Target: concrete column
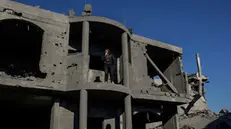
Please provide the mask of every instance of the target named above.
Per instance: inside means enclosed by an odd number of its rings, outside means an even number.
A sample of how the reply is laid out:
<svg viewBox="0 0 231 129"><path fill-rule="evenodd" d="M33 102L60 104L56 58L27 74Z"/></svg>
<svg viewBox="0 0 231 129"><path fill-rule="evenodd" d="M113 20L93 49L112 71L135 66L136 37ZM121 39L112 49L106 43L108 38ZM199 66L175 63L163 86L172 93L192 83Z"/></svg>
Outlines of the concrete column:
<svg viewBox="0 0 231 129"><path fill-rule="evenodd" d="M131 95L127 95L125 98L125 129L132 129L132 110L131 105L132 107L131 102Z"/></svg>
<svg viewBox="0 0 231 129"><path fill-rule="evenodd" d="M203 94L202 91L203 91L202 86L202 76L201 65L199 55L197 52L196 56L197 66L198 72L199 86L198 84L199 88L199 94L202 95Z"/></svg>
<svg viewBox="0 0 231 129"><path fill-rule="evenodd" d="M81 90L80 92L80 96L79 111L79 129L87 129L87 121L88 105L88 94L86 90Z"/></svg>
<svg viewBox="0 0 231 129"><path fill-rule="evenodd" d="M55 100L55 101L52 107L51 112L50 125L50 129L58 129L59 127L59 115L60 111L59 113L59 107L60 105L59 100Z"/></svg>
<svg viewBox="0 0 231 129"><path fill-rule="evenodd" d="M122 35L122 47L123 63L123 82L126 87L129 87L130 83L129 85L129 77L130 79L129 74L129 63L128 48L128 36L126 32L125 31Z"/></svg>
<svg viewBox="0 0 231 129"><path fill-rule="evenodd" d="M191 90L191 87L188 83L188 74L185 72L183 72L183 74L185 79L186 87L186 95L189 95Z"/></svg>
<svg viewBox="0 0 231 129"><path fill-rule="evenodd" d="M74 111L70 110L70 105L64 101L60 102L59 100L55 100L55 101L52 108L51 112L50 129L74 129Z"/></svg>
<svg viewBox="0 0 231 129"><path fill-rule="evenodd" d="M39 68L41 72L45 73L49 70L45 67L44 68L44 64L48 63L46 62L47 56L47 54L49 50L46 50L50 47L48 46L49 44L48 45L49 40L49 36L48 32L45 31L43 34L43 36L41 48L41 52L39 64Z"/></svg>
<svg viewBox="0 0 231 129"><path fill-rule="evenodd" d="M124 113L120 115L120 129L125 129L125 117Z"/></svg>
<svg viewBox="0 0 231 129"><path fill-rule="evenodd" d="M89 23L88 21L84 21L83 23L82 34L82 46L83 60L83 64L82 68L83 72L83 80L81 81L86 82L88 79L89 63Z"/></svg>

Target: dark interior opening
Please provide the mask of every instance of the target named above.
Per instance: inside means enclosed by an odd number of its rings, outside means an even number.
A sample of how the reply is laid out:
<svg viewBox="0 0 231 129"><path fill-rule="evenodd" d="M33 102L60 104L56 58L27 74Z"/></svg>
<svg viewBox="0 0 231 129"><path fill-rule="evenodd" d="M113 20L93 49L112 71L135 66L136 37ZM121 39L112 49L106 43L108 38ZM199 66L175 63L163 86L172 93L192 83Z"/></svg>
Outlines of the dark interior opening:
<svg viewBox="0 0 231 129"><path fill-rule="evenodd" d="M96 22L90 22L90 33L89 46L90 64L90 69L101 70L102 72L103 68L103 64L102 57L104 55L105 49L110 49L111 53L116 57L114 58L118 58L122 55L122 51L121 36L123 32L124 31L114 26L108 24Z"/></svg>
<svg viewBox="0 0 231 129"><path fill-rule="evenodd" d="M72 54L81 53L82 51L82 22L77 22L75 23L70 23L70 32L69 43L68 54Z"/></svg>
<svg viewBox="0 0 231 129"><path fill-rule="evenodd" d="M193 85L195 86L191 86L192 90L198 92L199 92L199 86L197 85Z"/></svg>
<svg viewBox="0 0 231 129"><path fill-rule="evenodd" d="M131 50L131 46L130 37L128 37L128 42L127 40L128 44L128 55L129 63L132 64L132 59Z"/></svg>
<svg viewBox="0 0 231 129"><path fill-rule="evenodd" d="M9 20L4 20L0 21L0 33L1 37L0 58L1 58L0 71L8 75L13 76L21 76L19 77L33 76L41 78L45 78L46 74L41 72L39 68L40 57L41 53L41 49L44 31L42 29L35 25L29 22L22 20L15 19L11 19Z"/></svg>
<svg viewBox="0 0 231 129"><path fill-rule="evenodd" d="M102 129L103 126L101 125L103 125L103 121L104 119L100 117L88 117L87 128L90 129Z"/></svg>
<svg viewBox="0 0 231 129"><path fill-rule="evenodd" d="M101 56L97 56L91 55L90 58L90 69L93 69L103 71L104 69L104 64L102 60L102 57Z"/></svg>
<svg viewBox="0 0 231 129"><path fill-rule="evenodd" d="M151 112L142 112L135 114L132 119L133 119L133 123L132 126L133 124L133 129L146 129L146 124L148 123L157 122L159 121L159 117L158 115Z"/></svg>
<svg viewBox="0 0 231 129"><path fill-rule="evenodd" d="M8 100L0 100L1 104L0 111L0 122L1 120L0 128L5 129L3 128L12 129L16 129L14 128L23 129L50 129L50 116L51 110L52 104L51 106L51 101L43 100L38 100L30 99L33 97L23 96L17 96L11 95L15 97L11 97L7 96L10 98L5 97L4 99L8 98L6 99Z"/></svg>
<svg viewBox="0 0 231 129"><path fill-rule="evenodd" d="M148 45L146 46L147 50L147 53L150 57L152 60L163 73L171 64L179 55L179 54L169 50L161 48L159 48L154 46ZM147 61L148 75L152 78L158 75L157 72L149 61L148 59Z"/></svg>
<svg viewBox="0 0 231 129"><path fill-rule="evenodd" d="M111 129L111 125L109 124L107 124L106 127L106 129Z"/></svg>

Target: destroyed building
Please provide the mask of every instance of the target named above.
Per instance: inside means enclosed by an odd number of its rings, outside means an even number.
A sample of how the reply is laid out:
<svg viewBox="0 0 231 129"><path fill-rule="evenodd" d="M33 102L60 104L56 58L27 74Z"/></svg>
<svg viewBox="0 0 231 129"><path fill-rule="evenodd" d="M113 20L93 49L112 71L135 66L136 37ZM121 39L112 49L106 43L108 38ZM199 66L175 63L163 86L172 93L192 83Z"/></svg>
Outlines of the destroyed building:
<svg viewBox="0 0 231 129"><path fill-rule="evenodd" d="M119 22L104 17L92 16L92 9L91 5L86 5L81 16L76 16L73 10L70 11L70 16L60 14L39 8L7 0L0 0L0 20L1 48L0 81L1 89L0 91L1 111L0 119L2 123L0 127L6 126L10 129L17 128L32 129L150 129L154 128L159 124L163 125L164 129L179 129L178 114L178 109L180 105L188 104L191 100L188 79L193 80L183 71L182 58L182 48L133 34L131 30ZM102 57L106 48L110 49L117 59L116 72L116 80L115 84L103 82L104 75ZM200 96L203 96L203 76L200 71L197 75L197 79L193 81L199 84L196 90Z"/></svg>

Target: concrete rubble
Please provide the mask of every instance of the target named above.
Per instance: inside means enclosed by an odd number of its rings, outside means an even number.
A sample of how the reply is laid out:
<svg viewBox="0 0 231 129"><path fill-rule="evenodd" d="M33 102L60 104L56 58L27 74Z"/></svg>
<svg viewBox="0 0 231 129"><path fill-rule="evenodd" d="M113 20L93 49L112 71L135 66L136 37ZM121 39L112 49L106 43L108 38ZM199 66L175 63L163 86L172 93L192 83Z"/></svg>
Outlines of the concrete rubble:
<svg viewBox="0 0 231 129"><path fill-rule="evenodd" d="M69 15L60 14L40 8L40 6L31 6L8 0L0 0L0 21L1 46L0 83L1 87L0 94L1 110L0 117L1 123L0 128L6 126L10 129L20 128L29 129L29 128L38 129L138 129L231 129L231 114L227 109L223 109L217 114L209 110L205 95L205 83L209 82L207 77L202 74L199 54L196 54L197 66L197 72L192 74L188 74L183 70L182 55L183 53L182 48L134 34L131 29L116 21L105 17L92 16L92 4L86 4L81 16L78 16L73 9L69 11ZM105 74L104 62L102 58L107 47L116 58L113 62L115 67L114 71L116 76L112 83L104 82Z"/></svg>
<svg viewBox="0 0 231 129"><path fill-rule="evenodd" d="M182 129L231 129L231 112L228 111L228 109L222 109L218 114L210 110L209 110L205 95L205 89L204 84L210 82L208 81L208 77L204 76L201 71L200 64L199 55L197 55L198 71L198 72L193 74L189 74L185 73L188 78L188 84L189 96L188 97L191 101L187 104L182 105L178 106L179 119L179 128ZM162 125L158 125L151 129L163 129ZM157 82L160 83L162 82Z"/></svg>
<svg viewBox="0 0 231 129"><path fill-rule="evenodd" d="M179 116L179 125L180 129L231 129L231 113L229 112L227 112L223 113L223 108L219 114L217 114L215 113L210 110L200 110L191 112L187 115L183 114ZM162 125L159 125L152 129L163 129ZM227 111L226 109L225 111Z"/></svg>
<svg viewBox="0 0 231 129"><path fill-rule="evenodd" d="M204 84L209 82L207 77L203 75L202 74L200 66L200 62L199 55L197 55L198 71L197 73L188 75L188 79L189 97L192 101L188 104L182 105L178 107L179 115L179 123L180 129L231 129L231 114L227 109L223 109L217 114L210 110L209 110L207 102L205 96L205 89Z"/></svg>
<svg viewBox="0 0 231 129"><path fill-rule="evenodd" d="M180 129L231 129L231 113L220 114L217 114L209 110L202 110L200 111L195 111L186 116L187 115L181 115L179 118L180 125Z"/></svg>
<svg viewBox="0 0 231 129"><path fill-rule="evenodd" d="M17 75L13 76L9 75L4 72L0 72L0 77L8 78L21 80L30 81L34 81L39 79L37 77L37 79L33 76L32 75L34 74L31 74L31 75L25 72L21 75Z"/></svg>

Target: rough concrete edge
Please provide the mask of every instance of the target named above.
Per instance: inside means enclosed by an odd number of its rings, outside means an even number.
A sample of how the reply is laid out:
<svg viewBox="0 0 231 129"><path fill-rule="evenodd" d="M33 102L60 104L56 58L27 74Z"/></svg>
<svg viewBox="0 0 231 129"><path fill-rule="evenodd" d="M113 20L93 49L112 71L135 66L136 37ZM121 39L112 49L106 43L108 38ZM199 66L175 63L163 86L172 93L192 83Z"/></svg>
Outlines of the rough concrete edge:
<svg viewBox="0 0 231 129"><path fill-rule="evenodd" d="M74 16L76 17L71 18L73 17L69 17L69 21L70 23L77 22L81 22L85 20L87 21L94 22L100 22L108 24L110 24L119 28L125 31L125 33L126 31L128 35L131 36L131 34L127 27L122 24L119 22L105 17L99 16Z"/></svg>
<svg viewBox="0 0 231 129"><path fill-rule="evenodd" d="M51 19L57 21L57 22L68 23L68 16L66 16L66 15L54 12L40 8L29 5L28 5L21 3L13 1L7 0L0 0L0 6L18 11L22 11L22 12L37 16L41 16L47 19Z"/></svg>
<svg viewBox="0 0 231 129"><path fill-rule="evenodd" d="M181 54L183 53L183 49L179 47L169 44L161 42L156 40L152 40L152 39L141 36L134 34L133 33L132 38L135 42L136 41L147 44L162 48L170 50Z"/></svg>
<svg viewBox="0 0 231 129"><path fill-rule="evenodd" d="M167 102L180 103L177 105L185 104L189 102L190 101L186 98L176 97L172 98L174 97L162 96L154 95L156 96L152 95L145 95L137 93L132 93L132 97L135 99L141 99L150 100L163 101Z"/></svg>
<svg viewBox="0 0 231 129"><path fill-rule="evenodd" d="M87 82L89 83L83 83L77 84L79 85L73 88L69 88L69 90L67 87L66 91L75 91L84 89L87 90L97 90L110 91L117 92L121 93L130 94L132 93L130 89L129 88L122 85L118 85L105 83L91 83Z"/></svg>

